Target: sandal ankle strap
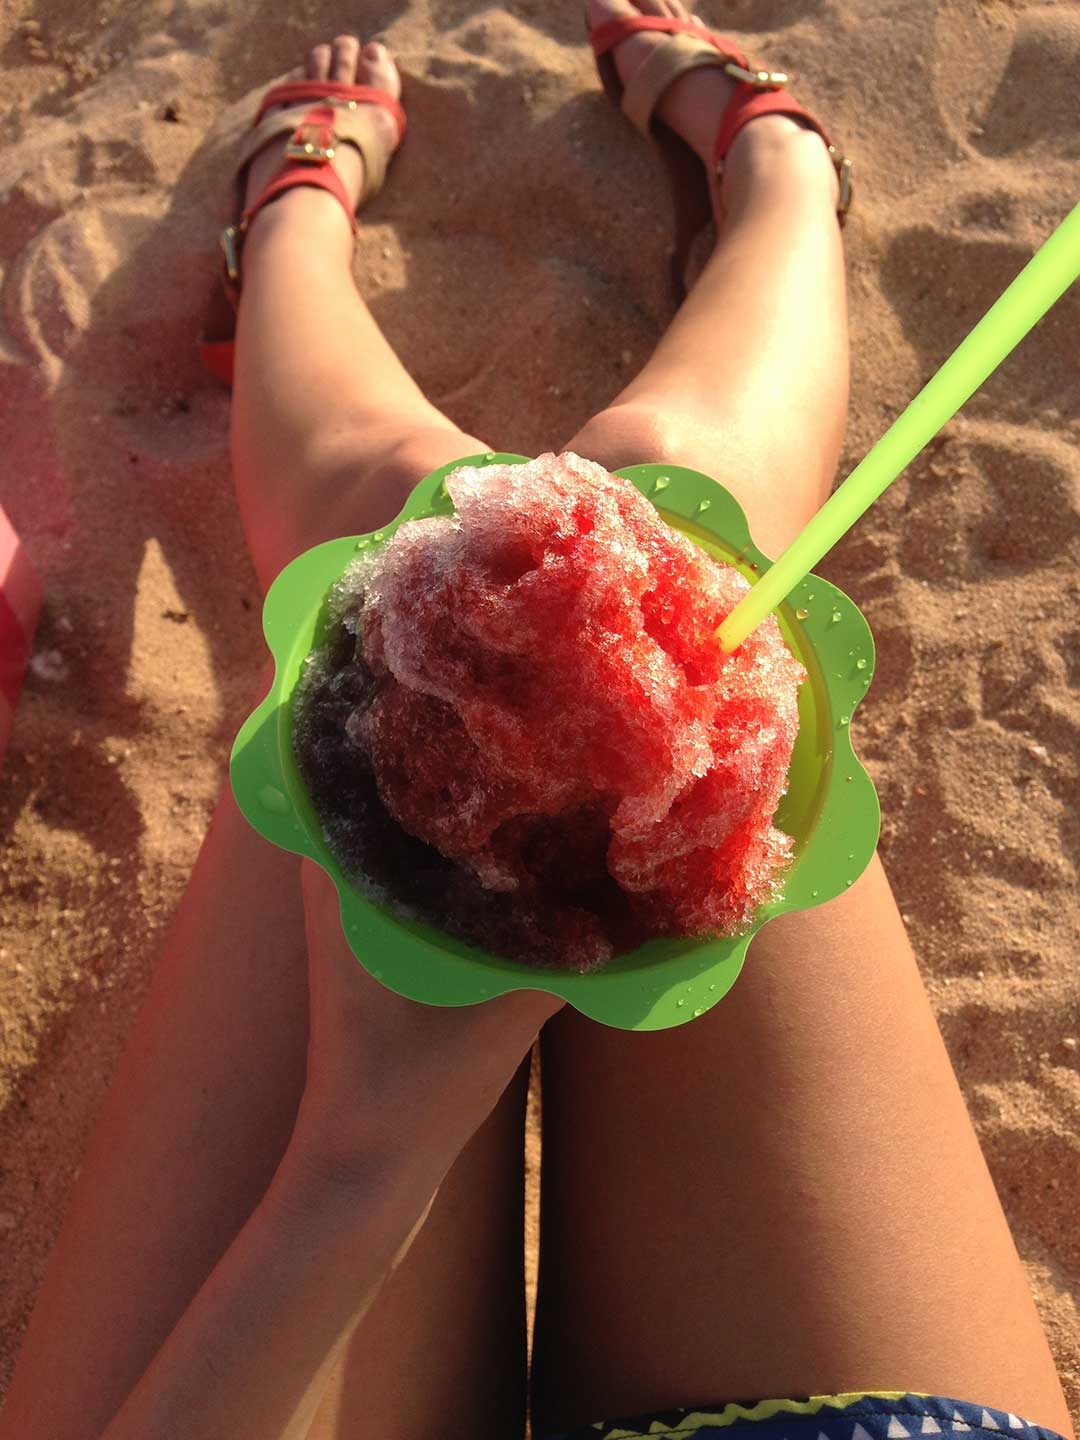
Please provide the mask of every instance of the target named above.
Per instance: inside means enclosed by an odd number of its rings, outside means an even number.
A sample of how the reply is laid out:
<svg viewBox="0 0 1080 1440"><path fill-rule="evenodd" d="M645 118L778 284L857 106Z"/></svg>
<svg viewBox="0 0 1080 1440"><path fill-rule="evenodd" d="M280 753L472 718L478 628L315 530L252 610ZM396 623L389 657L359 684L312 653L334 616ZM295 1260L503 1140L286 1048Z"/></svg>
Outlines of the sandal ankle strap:
<svg viewBox="0 0 1080 1440"><path fill-rule="evenodd" d="M286 163L236 223L226 227L219 238L224 260L223 288L233 305L238 303L241 281L241 254L246 235L257 213L287 190L299 186L321 188L333 195L347 215L355 236L359 229L354 206L332 162L341 143L353 144L364 162L364 182L358 204L380 192L390 157L375 141L369 118L371 104L387 110L396 120L399 145L406 126L405 113L398 100L373 87L328 81L293 81L272 87L263 97L237 164L241 176L257 155L270 144L287 134Z"/></svg>
<svg viewBox="0 0 1080 1440"><path fill-rule="evenodd" d="M316 170L307 160L289 165L275 176L236 223L223 228L219 240L224 262L223 287L234 307L238 304L241 285L241 258L244 242L253 220L263 208L289 189L300 186L324 189L337 200L348 217L354 235L360 231L350 199L339 176L327 159Z"/></svg>
<svg viewBox="0 0 1080 1440"><path fill-rule="evenodd" d="M742 88L733 96L723 114L714 145L713 159L715 172L719 175L727 154L736 136L747 123L765 114L779 114L797 118L819 135L826 146L837 175L840 188L836 212L842 224L850 205L853 192L851 179L852 161L841 153L829 133L813 114L787 93L775 90L767 91Z"/></svg>

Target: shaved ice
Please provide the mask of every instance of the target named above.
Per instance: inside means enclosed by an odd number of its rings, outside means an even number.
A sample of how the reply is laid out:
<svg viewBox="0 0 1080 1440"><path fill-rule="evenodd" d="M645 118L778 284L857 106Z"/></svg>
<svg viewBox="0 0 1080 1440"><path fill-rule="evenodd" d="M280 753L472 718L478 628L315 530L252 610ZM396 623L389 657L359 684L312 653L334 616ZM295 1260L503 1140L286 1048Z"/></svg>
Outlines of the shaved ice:
<svg viewBox="0 0 1080 1440"><path fill-rule="evenodd" d="M445 480L456 514L404 522L387 543L361 553L331 593L326 641L308 661L296 702L295 746L298 763L332 851L352 881L384 904L427 921L488 952L533 963L589 970L655 936L727 936L748 928L758 907L778 895L793 842L773 825L798 729L797 693L805 675L771 616L730 656L723 653L714 632L749 587L743 577L669 526L630 482L567 452L526 463L460 468Z"/></svg>

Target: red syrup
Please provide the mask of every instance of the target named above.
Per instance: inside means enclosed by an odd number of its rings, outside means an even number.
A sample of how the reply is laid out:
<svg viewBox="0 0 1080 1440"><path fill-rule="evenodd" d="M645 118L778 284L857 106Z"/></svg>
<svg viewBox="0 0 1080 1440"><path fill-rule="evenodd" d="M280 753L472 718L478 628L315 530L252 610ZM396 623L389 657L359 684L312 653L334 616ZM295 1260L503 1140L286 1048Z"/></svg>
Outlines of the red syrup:
<svg viewBox="0 0 1080 1440"><path fill-rule="evenodd" d="M327 642L311 659L297 695L297 761L331 848L349 877L379 898L495 955L586 971L654 936L736 935L778 891L793 842L773 825L798 729L797 691L805 675L771 616L730 656L720 650L715 630L748 588L745 579L666 524L633 485L571 453L517 465L463 468L446 479L456 515L403 523L387 544L361 555L334 590Z"/></svg>

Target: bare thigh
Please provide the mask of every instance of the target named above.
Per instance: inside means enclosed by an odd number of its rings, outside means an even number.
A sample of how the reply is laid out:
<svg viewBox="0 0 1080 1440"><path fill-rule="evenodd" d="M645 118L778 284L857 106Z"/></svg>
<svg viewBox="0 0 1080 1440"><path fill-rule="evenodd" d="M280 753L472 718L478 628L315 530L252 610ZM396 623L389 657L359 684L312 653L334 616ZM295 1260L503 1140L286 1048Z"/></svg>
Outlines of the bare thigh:
<svg viewBox="0 0 1080 1440"><path fill-rule="evenodd" d="M817 911L772 923L753 946L743 975L729 996L703 1019L674 1032L626 1036L567 1013L545 1027L543 1053L544 1124L541 1275L537 1333L538 1416L546 1426L740 1398L896 1389L956 1396L1014 1412L1069 1434L1067 1413L1034 1305L881 867L876 861L851 892Z"/></svg>
<svg viewBox="0 0 1080 1440"><path fill-rule="evenodd" d="M95 1437L114 1413L262 1195L287 1145L304 1081L307 1029L306 962L298 860L267 845L244 822L226 786L94 1134L41 1291L0 1424L0 1434L24 1440ZM525 1331L522 1268L522 1144L525 1085L522 1077L509 1091L448 1176L420 1237L357 1332L346 1363L334 1378L313 1435L509 1435L523 1428ZM284 542L293 553L320 540L392 518L411 485L432 467L484 447L446 423L432 434L426 414L373 464L361 447L341 468L364 493L352 496L329 477L310 477L335 498L305 511ZM255 557L265 574L290 557L288 552ZM271 529L248 513L248 529Z"/></svg>
<svg viewBox="0 0 1080 1440"><path fill-rule="evenodd" d="M820 909L773 922L758 937L735 989L710 1014L676 1031L637 1035L606 1029L568 1011L545 1026L542 1044L544 1113L541 1262L533 1377L533 1414L539 1433L660 1408L799 1394L904 1388L971 1399L1071 1434L1065 1404L1025 1277L944 1048L884 872L877 859L850 892ZM795 167L741 191L709 267L648 365L611 409L587 424L570 446L611 466L648 460L690 464L723 481L742 500L756 537L775 555L828 494L842 440L848 376L842 253L832 207L812 200Z"/></svg>

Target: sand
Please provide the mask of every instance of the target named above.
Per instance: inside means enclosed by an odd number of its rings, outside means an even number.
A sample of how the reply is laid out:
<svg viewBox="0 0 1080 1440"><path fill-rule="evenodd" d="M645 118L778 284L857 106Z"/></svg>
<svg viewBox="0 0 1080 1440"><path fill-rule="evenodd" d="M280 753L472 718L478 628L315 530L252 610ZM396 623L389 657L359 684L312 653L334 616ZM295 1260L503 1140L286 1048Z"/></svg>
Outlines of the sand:
<svg viewBox="0 0 1080 1440"><path fill-rule="evenodd" d="M224 128L210 134L220 112L346 22L331 5L103 0L95 5L0 3L0 268L0 495L46 582L46 609L0 788L0 1380L6 1380L86 1137L196 850L262 658L257 592L230 494L226 395L200 373L192 345L212 271ZM1080 1412L1080 983L1077 977L1080 713L1080 382L1076 362L1080 299L1075 289L822 568L864 606L880 645L878 674L855 733L884 801L883 853L1075 1408ZM668 319L666 192L646 149L600 96L574 3L409 0L348 12L399 50L413 131L387 192L367 215L357 269L377 317L436 403L495 445L532 454L559 443L641 363ZM857 202L847 228L855 376L845 467L855 462L1005 285L1075 198L1080 146L1075 102L1080 12L1066 3L809 0L717 0L704 11L773 65L786 67L856 159Z"/></svg>

